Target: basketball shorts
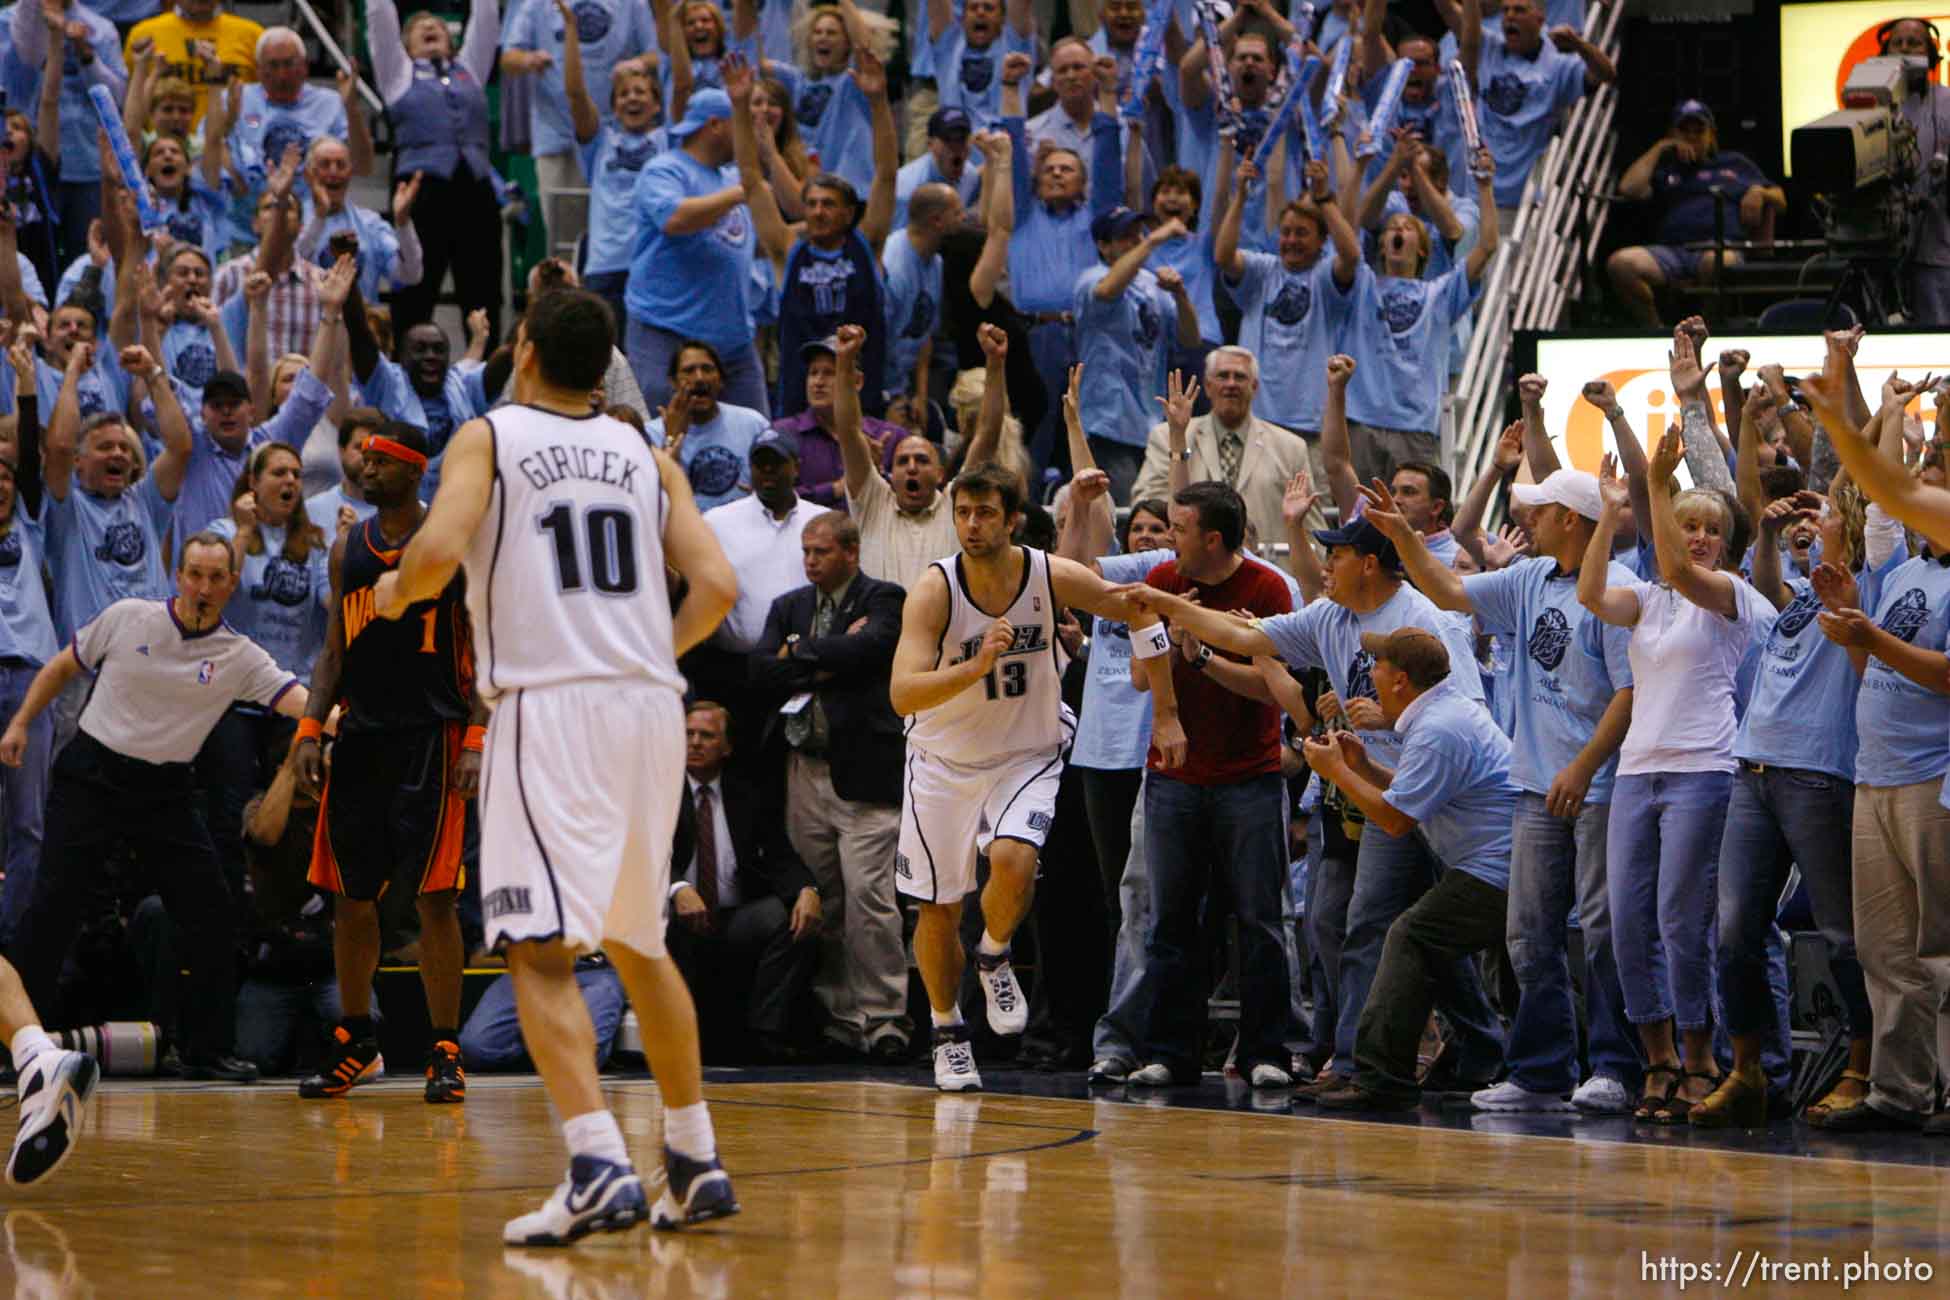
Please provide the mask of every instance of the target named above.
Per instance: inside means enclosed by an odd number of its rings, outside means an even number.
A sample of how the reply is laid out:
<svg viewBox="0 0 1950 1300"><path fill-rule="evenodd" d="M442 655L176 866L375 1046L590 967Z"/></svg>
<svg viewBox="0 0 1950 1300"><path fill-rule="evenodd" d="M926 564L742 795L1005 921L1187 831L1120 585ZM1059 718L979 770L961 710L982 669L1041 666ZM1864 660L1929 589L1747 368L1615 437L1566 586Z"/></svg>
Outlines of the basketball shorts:
<svg viewBox="0 0 1950 1300"><path fill-rule="evenodd" d="M315 834L309 880L314 886L360 901L378 900L395 886L411 889L416 896L458 889L463 882L462 853L467 801L451 790L452 770L462 751L463 723L438 723L419 730L342 733L335 742Z"/></svg>
<svg viewBox="0 0 1950 1300"><path fill-rule="evenodd" d="M947 762L910 745L906 757L899 845L896 862L896 885L900 893L928 902L955 903L976 889L976 859L997 838L1021 841L1041 850L1051 824L1064 764L1063 750L1034 751L990 766L977 767Z"/></svg>
<svg viewBox="0 0 1950 1300"><path fill-rule="evenodd" d="M684 716L680 695L667 687L611 680L575 682L509 692L498 700L489 727L482 778L480 879L487 943L497 949L508 943L559 938L573 951L588 952L615 942L645 957L663 957L670 860L685 772Z"/></svg>

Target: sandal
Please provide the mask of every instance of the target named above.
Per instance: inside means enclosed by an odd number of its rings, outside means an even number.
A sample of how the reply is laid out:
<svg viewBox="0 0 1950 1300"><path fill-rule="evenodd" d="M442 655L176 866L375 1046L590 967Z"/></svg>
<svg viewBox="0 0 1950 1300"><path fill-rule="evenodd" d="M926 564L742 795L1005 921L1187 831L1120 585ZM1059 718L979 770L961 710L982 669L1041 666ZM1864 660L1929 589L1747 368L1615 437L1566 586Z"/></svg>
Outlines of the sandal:
<svg viewBox="0 0 1950 1300"><path fill-rule="evenodd" d="M1757 1069L1735 1070L1725 1075L1717 1089L1704 1100L1692 1106L1688 1119L1694 1128L1764 1128L1767 1122L1768 1098L1765 1076Z"/></svg>
<svg viewBox="0 0 1950 1300"><path fill-rule="evenodd" d="M1679 1074L1680 1080L1654 1114L1652 1122L1666 1126L1683 1126L1689 1123L1692 1112L1704 1103L1704 1098L1697 1101L1680 1096L1679 1091L1686 1080L1701 1080L1714 1086L1709 1091L1709 1096L1716 1090L1722 1081L1721 1076L1704 1072L1685 1071Z"/></svg>
<svg viewBox="0 0 1950 1300"><path fill-rule="evenodd" d="M1633 1113L1634 1120L1640 1122L1655 1122L1665 1106L1669 1103L1681 1082L1682 1074L1678 1067L1654 1066L1646 1070L1641 1101ZM1653 1086L1653 1077L1661 1074L1669 1076L1671 1081L1662 1089Z"/></svg>
<svg viewBox="0 0 1950 1300"><path fill-rule="evenodd" d="M1817 1125L1839 1111L1848 1109L1865 1101L1871 1088L1870 1080L1863 1074L1853 1070L1845 1069L1836 1084L1822 1099L1806 1108L1802 1116L1810 1122ZM1843 1100L1838 1095L1849 1084L1860 1085L1861 1096L1852 1100Z"/></svg>

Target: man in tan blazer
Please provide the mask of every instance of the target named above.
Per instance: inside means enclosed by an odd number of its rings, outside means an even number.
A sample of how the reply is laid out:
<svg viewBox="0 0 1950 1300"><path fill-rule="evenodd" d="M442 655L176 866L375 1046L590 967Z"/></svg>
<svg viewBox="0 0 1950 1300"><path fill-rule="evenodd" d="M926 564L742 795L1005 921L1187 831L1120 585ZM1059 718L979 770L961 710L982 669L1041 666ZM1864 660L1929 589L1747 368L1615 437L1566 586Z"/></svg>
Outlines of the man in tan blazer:
<svg viewBox="0 0 1950 1300"><path fill-rule="evenodd" d="M1150 429L1144 462L1132 489L1131 502L1154 496L1171 497L1174 483L1218 480L1234 488L1245 502L1249 524L1261 549L1285 539L1281 502L1293 474L1307 469L1315 491L1324 493L1327 481L1318 447L1292 432L1251 415L1259 384L1258 362L1250 350L1227 345L1208 354L1204 385L1212 406L1210 413L1189 420L1175 441L1170 420ZM1318 504L1308 512L1307 530L1326 527ZM1173 480L1172 469L1182 463L1187 471L1183 479Z"/></svg>

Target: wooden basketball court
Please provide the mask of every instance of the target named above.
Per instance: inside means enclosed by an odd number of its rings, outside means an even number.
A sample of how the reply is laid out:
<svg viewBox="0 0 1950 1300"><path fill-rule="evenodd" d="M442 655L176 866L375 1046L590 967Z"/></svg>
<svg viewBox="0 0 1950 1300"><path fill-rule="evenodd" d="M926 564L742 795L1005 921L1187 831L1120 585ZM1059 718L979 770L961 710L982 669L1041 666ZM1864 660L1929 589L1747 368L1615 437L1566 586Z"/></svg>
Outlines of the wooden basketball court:
<svg viewBox="0 0 1950 1300"><path fill-rule="evenodd" d="M679 1234L597 1235L566 1251L502 1250L502 1221L535 1206L561 1176L565 1158L543 1092L533 1077L473 1080L465 1107L428 1108L415 1081L375 1085L339 1102L301 1102L285 1083L236 1087L108 1082L90 1103L90 1125L77 1155L45 1186L4 1195L3 1241L17 1296L597 1297L890 1296L1596 1296L1677 1293L1678 1273L1660 1276L1661 1256L1736 1270L1730 1286L1692 1282L1687 1291L1841 1295L1845 1264L1909 1265L1908 1280L1851 1286L1873 1297L1950 1294L1950 1149L1917 1137L1872 1160L1840 1141L1827 1154L1784 1128L1743 1138L1752 1151L1697 1145L1692 1134L1631 1138L1629 1121L1469 1119L1375 1122L1323 1119L1209 1080L1205 1108L1023 1095L942 1096L929 1088L873 1080L707 1083L722 1152L745 1208L743 1216ZM660 1106L651 1082L609 1079L605 1091L647 1177L661 1138ZM1768 1268L1827 1260L1831 1279L1791 1283Z"/></svg>

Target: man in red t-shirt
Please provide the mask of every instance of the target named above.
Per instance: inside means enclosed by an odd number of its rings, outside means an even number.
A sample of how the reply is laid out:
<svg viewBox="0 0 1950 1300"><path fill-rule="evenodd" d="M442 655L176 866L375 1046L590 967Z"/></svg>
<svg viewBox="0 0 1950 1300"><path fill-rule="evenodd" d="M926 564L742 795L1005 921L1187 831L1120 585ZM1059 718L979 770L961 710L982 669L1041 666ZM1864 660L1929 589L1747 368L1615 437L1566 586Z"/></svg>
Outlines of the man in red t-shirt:
<svg viewBox="0 0 1950 1300"><path fill-rule="evenodd" d="M1290 1088L1284 1039L1289 997L1288 973L1278 929L1286 871L1285 796L1280 764L1280 711L1251 663L1203 645L1174 628L1173 683L1188 741L1186 762L1166 768L1154 746L1150 752L1144 790L1144 851L1150 872L1153 926L1146 942L1146 977L1155 993L1140 1048L1145 1064L1127 1078L1135 1086L1197 1083L1207 1001L1203 971L1200 903L1209 886L1229 893L1239 924L1240 1014L1238 1066L1257 1088ZM1292 610L1286 581L1273 568L1240 553L1246 524L1245 503L1231 486L1207 480L1178 491L1168 511L1175 558L1150 571L1148 584L1176 594L1194 593L1204 608L1272 616Z"/></svg>

